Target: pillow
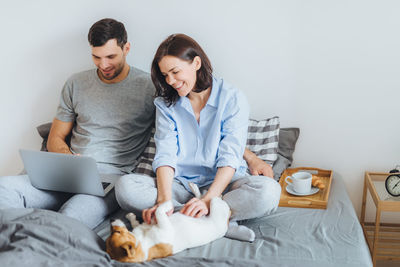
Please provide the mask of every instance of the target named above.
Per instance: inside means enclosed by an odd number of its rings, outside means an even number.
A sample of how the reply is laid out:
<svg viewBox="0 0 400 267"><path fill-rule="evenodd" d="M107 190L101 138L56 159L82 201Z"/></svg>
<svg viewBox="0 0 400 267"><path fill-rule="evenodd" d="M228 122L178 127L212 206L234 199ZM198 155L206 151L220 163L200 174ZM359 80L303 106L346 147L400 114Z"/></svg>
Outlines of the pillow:
<svg viewBox="0 0 400 267"><path fill-rule="evenodd" d="M282 172L290 166L293 160L293 155L295 148L296 143L298 139L300 132L300 128L280 128L279 136L278 155L277 159L273 165L274 177L275 180L279 181Z"/></svg>
<svg viewBox="0 0 400 267"><path fill-rule="evenodd" d="M145 149L141 155L138 162L139 162L133 172L135 173L147 175L152 177L156 176L152 168L152 163L154 159L155 155L155 150L156 150L155 146L155 142L154 138L155 128L153 127L150 138L147 145Z"/></svg>
<svg viewBox="0 0 400 267"><path fill-rule="evenodd" d="M277 160L278 152L279 130L279 117L276 116L271 118L257 121L259 120L250 119L248 129L247 143L246 147L260 158L271 165Z"/></svg>
<svg viewBox="0 0 400 267"><path fill-rule="evenodd" d="M251 119L249 121L247 148L253 152L259 157L268 163L273 164L278 157L278 149L279 127L279 117L274 117L269 119L259 121ZM153 177L155 177L152 167L152 163L155 155L155 142L153 136L156 129L152 129L152 134L148 143L146 147L139 160L139 163L133 172L146 175Z"/></svg>
<svg viewBox="0 0 400 267"><path fill-rule="evenodd" d="M295 146L299 136L300 130L299 128L281 128L279 131L277 156L273 166L274 175L274 179L278 181L283 171L290 166L293 160L293 153L295 149ZM155 174L152 169L152 164L155 154L155 147L154 134L155 130L153 127L151 136L149 141L146 147L139 160L137 167L135 168L134 172L150 176L155 178ZM42 151L47 151L46 147L47 143L47 138L51 127L51 123L47 123L41 125L37 127L38 134L43 138L42 145ZM249 126L249 131L256 129Z"/></svg>
<svg viewBox="0 0 400 267"><path fill-rule="evenodd" d="M48 151L47 148L47 143L48 137L52 124L50 121L49 123L47 123L40 125L36 128L40 136L43 138L40 151ZM71 134L72 136L71 132L66 138L66 142L68 146L70 146Z"/></svg>

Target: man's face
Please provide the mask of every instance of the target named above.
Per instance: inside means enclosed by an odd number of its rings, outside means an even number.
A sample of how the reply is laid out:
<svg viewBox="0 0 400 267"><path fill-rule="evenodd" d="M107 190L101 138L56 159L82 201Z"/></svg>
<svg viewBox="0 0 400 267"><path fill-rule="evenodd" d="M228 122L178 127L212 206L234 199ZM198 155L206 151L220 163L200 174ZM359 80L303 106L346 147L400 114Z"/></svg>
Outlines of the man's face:
<svg viewBox="0 0 400 267"><path fill-rule="evenodd" d="M122 71L125 65L126 60L126 56L128 53L130 48L130 44L126 43L123 48L118 45L116 39L111 39L102 46L96 47L91 46L92 52L92 58L94 63L98 69L98 74L103 81L111 83L115 81L118 76Z"/></svg>

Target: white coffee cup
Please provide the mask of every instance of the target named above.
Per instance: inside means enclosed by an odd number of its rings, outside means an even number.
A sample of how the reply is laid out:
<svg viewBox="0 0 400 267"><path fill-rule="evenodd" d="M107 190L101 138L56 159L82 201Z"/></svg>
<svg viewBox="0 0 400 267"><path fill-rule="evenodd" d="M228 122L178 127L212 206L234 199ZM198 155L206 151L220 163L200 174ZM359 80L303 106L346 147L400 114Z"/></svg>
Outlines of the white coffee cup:
<svg viewBox="0 0 400 267"><path fill-rule="evenodd" d="M287 184L291 185L293 190L301 194L310 192L311 190L312 178L312 174L308 172L297 172L289 176L287 176L285 180ZM292 182L289 182L288 179L292 179Z"/></svg>

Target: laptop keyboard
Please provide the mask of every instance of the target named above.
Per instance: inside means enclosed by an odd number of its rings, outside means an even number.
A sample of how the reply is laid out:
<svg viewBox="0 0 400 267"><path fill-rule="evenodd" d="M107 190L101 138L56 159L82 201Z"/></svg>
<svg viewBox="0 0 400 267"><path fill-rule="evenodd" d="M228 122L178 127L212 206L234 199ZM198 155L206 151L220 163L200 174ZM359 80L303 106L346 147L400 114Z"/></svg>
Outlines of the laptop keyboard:
<svg viewBox="0 0 400 267"><path fill-rule="evenodd" d="M106 182L102 182L103 189L106 189L111 183Z"/></svg>

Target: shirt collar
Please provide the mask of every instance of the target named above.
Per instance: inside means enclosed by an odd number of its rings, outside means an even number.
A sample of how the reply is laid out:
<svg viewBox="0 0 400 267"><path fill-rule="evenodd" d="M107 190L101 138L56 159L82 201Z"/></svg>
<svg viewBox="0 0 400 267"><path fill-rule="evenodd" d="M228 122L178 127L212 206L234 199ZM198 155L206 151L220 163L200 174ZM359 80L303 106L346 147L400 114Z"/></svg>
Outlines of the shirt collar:
<svg viewBox="0 0 400 267"><path fill-rule="evenodd" d="M212 77L212 87L210 95L206 105L209 105L213 107L217 107L218 105L218 101L217 96L218 98L218 93L220 85L220 81L218 80L214 77ZM179 97L179 98L176 104L178 104L183 107L189 110L191 110L191 105L189 109L190 102L188 98L187 100L187 97Z"/></svg>
<svg viewBox="0 0 400 267"><path fill-rule="evenodd" d="M217 98L220 85L220 83L216 78L212 77L212 87L211 92L209 98L207 102L207 105L214 106L212 107L217 107L218 103Z"/></svg>

